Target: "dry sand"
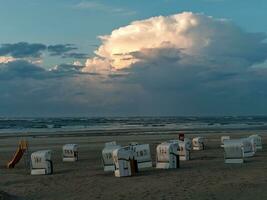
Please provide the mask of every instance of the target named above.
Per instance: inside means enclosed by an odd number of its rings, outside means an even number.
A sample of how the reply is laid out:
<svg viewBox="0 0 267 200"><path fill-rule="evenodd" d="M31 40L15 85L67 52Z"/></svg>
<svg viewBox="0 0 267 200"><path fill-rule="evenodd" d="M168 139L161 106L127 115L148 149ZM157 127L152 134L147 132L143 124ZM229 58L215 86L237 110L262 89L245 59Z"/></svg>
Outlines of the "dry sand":
<svg viewBox="0 0 267 200"><path fill-rule="evenodd" d="M155 200L184 199L245 199L262 200L267 199L267 145L263 146L263 150L257 153L257 155L244 164L224 164L223 151L220 147L220 134L211 133L207 135L203 134L208 140L207 145L207 149L203 151L192 151L192 161L185 161L181 162L181 168L173 170L161 170L153 168L141 171L138 176L132 177L117 178L111 173L104 173L101 163L101 151L105 142L115 140L120 144L127 144L133 141L150 144L153 159L155 162L155 148L157 144L168 139L174 139L178 136L175 134L158 134L138 135L94 136L77 136L77 137L65 135L54 137L28 137L31 152L44 149L53 149L54 174L45 176L31 176L25 168L23 160L13 169L6 169L5 164L12 156L17 148L17 144L20 138L14 137L0 137L0 191L5 192L0 195L0 199L51 200L75 200L101 199L106 200L151 199ZM61 160L61 151L62 145L68 143L75 143L79 144L79 161L75 163L63 163ZM236 133L232 133L232 137L248 136L250 133L247 131ZM264 143L267 144L267 136L262 134ZM192 138L192 134L185 135Z"/></svg>

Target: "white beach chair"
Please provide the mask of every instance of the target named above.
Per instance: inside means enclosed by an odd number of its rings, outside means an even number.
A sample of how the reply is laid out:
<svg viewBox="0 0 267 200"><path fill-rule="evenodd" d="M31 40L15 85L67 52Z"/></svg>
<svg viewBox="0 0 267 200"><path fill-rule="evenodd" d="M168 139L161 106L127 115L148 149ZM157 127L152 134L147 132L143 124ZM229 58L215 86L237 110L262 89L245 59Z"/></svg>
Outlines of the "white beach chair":
<svg viewBox="0 0 267 200"><path fill-rule="evenodd" d="M224 140L224 153L225 163L243 163L244 161L244 141L243 141L240 139L231 139L229 140Z"/></svg>
<svg viewBox="0 0 267 200"><path fill-rule="evenodd" d="M248 137L247 139L251 142L252 147L253 155L255 155L257 151L257 149L256 145L257 147L256 142L256 138L252 137Z"/></svg>
<svg viewBox="0 0 267 200"><path fill-rule="evenodd" d="M186 149L190 152L192 149L192 140L189 138L184 138L184 142L186 146Z"/></svg>
<svg viewBox="0 0 267 200"><path fill-rule="evenodd" d="M111 142L105 143L105 146L103 150L102 151L102 161L104 169L104 171L108 172L109 171L113 172L115 170L115 166L112 156L113 151L116 149L121 148L121 146L116 144L116 142L115 141Z"/></svg>
<svg viewBox="0 0 267 200"><path fill-rule="evenodd" d="M134 153L130 148L129 146L125 147L124 147L116 149L113 151L112 155L115 166L114 176L118 177L133 176L138 171L138 167L137 162L134 158Z"/></svg>
<svg viewBox="0 0 267 200"><path fill-rule="evenodd" d="M261 150L262 148L262 141L261 136L254 134L256 135L252 135L248 137L250 138L254 138L254 140L256 144L256 148L257 150Z"/></svg>
<svg viewBox="0 0 267 200"><path fill-rule="evenodd" d="M179 145L179 157L181 161L185 161L190 160L190 149L189 149L187 144L184 140L183 142L180 142Z"/></svg>
<svg viewBox="0 0 267 200"><path fill-rule="evenodd" d="M197 137L193 138L192 142L193 146L193 150L204 150L204 138L202 137Z"/></svg>
<svg viewBox="0 0 267 200"><path fill-rule="evenodd" d="M67 144L62 147L63 152L62 157L63 155L63 161L66 162L73 162L78 161L78 145L76 144Z"/></svg>
<svg viewBox="0 0 267 200"><path fill-rule="evenodd" d="M255 146L253 149L253 145L255 145L254 143L254 139L253 141L248 138L241 138L241 139L243 142L244 151L244 155L245 159L247 157L251 157L255 155L255 150L254 152Z"/></svg>
<svg viewBox="0 0 267 200"><path fill-rule="evenodd" d="M31 154L31 175L43 175L52 174L53 172L53 164L51 159L51 155L52 151L50 150L41 150L43 151L38 151Z"/></svg>
<svg viewBox="0 0 267 200"><path fill-rule="evenodd" d="M225 140L229 140L230 138L230 136L221 136L221 146L223 149L224 145L223 147L224 141Z"/></svg>
<svg viewBox="0 0 267 200"><path fill-rule="evenodd" d="M172 142L176 143L175 142L179 144L179 150L178 152L180 161L183 161L190 160L190 152L192 148L192 144L190 139L186 138L184 138L184 141L178 140L170 140L167 142Z"/></svg>
<svg viewBox="0 0 267 200"><path fill-rule="evenodd" d="M179 156L179 152L178 154L179 149L179 145L178 142L165 142L160 144L159 144L156 149L157 153L156 168L166 169L173 168L178 168L180 167Z"/></svg>
<svg viewBox="0 0 267 200"><path fill-rule="evenodd" d="M152 161L151 157L150 148L149 144L145 144L131 143L129 146L132 151L133 151L134 155L134 157L137 161L138 167L138 169L148 168L152 167Z"/></svg>

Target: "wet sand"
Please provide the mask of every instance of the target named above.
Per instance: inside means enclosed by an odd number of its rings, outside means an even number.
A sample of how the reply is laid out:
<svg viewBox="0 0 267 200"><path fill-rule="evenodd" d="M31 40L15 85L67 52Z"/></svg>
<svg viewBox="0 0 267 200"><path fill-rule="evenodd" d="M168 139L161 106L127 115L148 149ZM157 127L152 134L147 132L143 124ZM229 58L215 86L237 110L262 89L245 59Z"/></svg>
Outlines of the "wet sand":
<svg viewBox="0 0 267 200"><path fill-rule="evenodd" d="M162 134L158 132L154 134L140 134L136 135L132 134L123 135L117 134L110 136L105 135L97 136L80 135L76 136L60 134L55 137L31 137L27 137L30 152L38 150L49 149L53 150L54 174L45 176L31 176L29 171L25 167L23 158L20 162L14 169L5 169L6 162L12 157L17 147L17 144L20 138L16 137L0 137L0 191L8 193L2 196L12 195L3 199L0 192L0 199L51 200L64 200L68 199L73 200L84 200L93 199L108 200L112 199L117 200L144 199L148 200L191 199L261 199L267 199L267 145L263 145L263 150L258 152L255 157L249 159L249 161L243 164L224 164L223 150L220 146L220 135L229 135L233 138L249 136L253 132L245 131L233 132L235 133L213 133L207 134L201 133L207 140L207 149L203 151L192 151L192 160L188 161L181 161L181 168L172 170L163 170L152 168L141 171L137 176L131 177L118 178L114 177L113 173L104 173L101 161L101 153L104 143L110 141L114 140L118 143L124 145L134 141L140 143L149 143L150 145L153 161L155 161L155 153L156 145L168 139L177 139L177 134ZM62 163L61 151L62 145L67 143L75 143L79 144L79 161L74 163ZM267 135L260 134L263 138L263 144L267 144ZM186 134L187 137L192 138L195 134Z"/></svg>

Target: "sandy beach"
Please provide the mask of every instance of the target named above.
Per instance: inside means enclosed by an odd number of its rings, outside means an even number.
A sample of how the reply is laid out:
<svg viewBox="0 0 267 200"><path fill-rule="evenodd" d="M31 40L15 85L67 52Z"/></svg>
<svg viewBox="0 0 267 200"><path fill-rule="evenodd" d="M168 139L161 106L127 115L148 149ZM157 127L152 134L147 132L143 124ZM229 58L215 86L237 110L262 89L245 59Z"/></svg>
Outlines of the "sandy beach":
<svg viewBox="0 0 267 200"><path fill-rule="evenodd" d="M133 177L119 178L114 177L113 173L104 173L101 161L101 153L104 143L110 141L117 141L118 144L126 145L130 142L149 143L151 149L152 157L155 166L155 153L156 145L168 139L177 139L177 133L164 133L156 132L152 134L129 133L125 134L113 134L109 136L108 134L97 135L77 134L65 134L44 136L33 135L25 137L29 143L29 151L32 152L38 150L49 149L53 150L54 174L45 176L31 176L29 170L25 169L23 158L18 165L13 169L6 169L5 165L11 158L16 150L18 142L22 137L0 137L0 191L5 193L1 199L50 200L83 200L94 199L105 200L112 199L116 200L145 199L150 200L189 199L267 199L267 144L267 135L260 131L256 132L263 137L263 150L258 152L255 157L249 159L249 161L243 164L224 164L223 150L220 146L220 135L229 135L233 138L236 138L248 136L255 132L251 131L239 131L229 132L222 133L212 133L206 134L202 132L199 134L207 139L207 149L203 151L192 151L192 160L181 162L181 168L173 170L161 170L153 168L141 171L138 175ZM77 143L79 146L79 161L75 163L62 163L62 145L68 143ZM192 138L198 133L187 133L186 137Z"/></svg>

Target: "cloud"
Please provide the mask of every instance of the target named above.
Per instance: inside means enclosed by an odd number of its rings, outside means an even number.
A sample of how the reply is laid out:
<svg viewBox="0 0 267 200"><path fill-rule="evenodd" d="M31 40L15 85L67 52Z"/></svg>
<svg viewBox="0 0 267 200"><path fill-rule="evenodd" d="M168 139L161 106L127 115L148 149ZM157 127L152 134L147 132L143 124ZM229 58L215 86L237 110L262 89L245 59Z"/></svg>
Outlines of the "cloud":
<svg viewBox="0 0 267 200"><path fill-rule="evenodd" d="M81 2L74 6L77 8L84 9L95 9L100 10L109 11L109 7L105 5L98 2L95 2L92 1L88 2Z"/></svg>
<svg viewBox="0 0 267 200"><path fill-rule="evenodd" d="M75 45L71 44L59 44L55 45L49 45L47 48L48 52L50 52L50 56L61 56L63 58L69 58L84 59L88 58L88 55L84 53L73 52L73 51L78 49Z"/></svg>
<svg viewBox="0 0 267 200"><path fill-rule="evenodd" d="M56 45L49 45L47 48L48 52L50 52L50 55L53 56L63 56L64 54L69 52L73 50L77 50L77 46L76 48L73 44L58 44Z"/></svg>
<svg viewBox="0 0 267 200"><path fill-rule="evenodd" d="M10 56L0 56L0 64L5 63L11 62L16 60L16 59Z"/></svg>
<svg viewBox="0 0 267 200"><path fill-rule="evenodd" d="M78 61L74 62L74 64L70 64L66 63L57 65L54 67L48 70L41 66L39 62L33 62L28 60L18 59L20 60L15 60L13 61L0 63L0 81L3 80L12 80L17 81L17 79L33 79L37 80L50 81L47 79L53 79L62 78L73 77L79 75L95 75L97 74L85 72L87 73L82 73L82 68L84 68L84 65L81 65Z"/></svg>
<svg viewBox="0 0 267 200"><path fill-rule="evenodd" d="M77 53L73 52L71 53L64 53L62 56L62 58L70 58L83 59L87 59L88 58L88 54L82 53Z"/></svg>
<svg viewBox="0 0 267 200"><path fill-rule="evenodd" d="M82 9L98 11L108 13L110 13L122 15L132 15L136 14L136 11L132 11L125 9L117 7L115 7L105 4L99 3L101 2L89 1L82 1L74 6L74 8L78 9Z"/></svg>
<svg viewBox="0 0 267 200"><path fill-rule="evenodd" d="M99 115L98 110L100 109L102 114L105 113L107 114L113 112L118 106L122 108L125 101L130 95L122 96L119 94L126 93L123 91L133 91L140 92L131 86L118 86L118 83L106 84L106 78L98 74L90 73L84 73L79 70L84 67L78 61L73 64L64 64L58 65L51 70L47 70L39 66L33 64L29 62L20 60L3 64L0 64L0 104L1 106L0 113L3 116L75 116L88 115L89 109L93 117Z"/></svg>
<svg viewBox="0 0 267 200"><path fill-rule="evenodd" d="M7 44L2 44L0 47L0 58L1 58L0 62L1 62L8 59L30 59L32 58L37 59L41 58L44 52L47 51L50 53L50 56L59 56L63 58L68 58L85 59L87 58L87 54L83 53L75 52L78 48L73 44L65 44L47 45L39 43L17 42L19 43Z"/></svg>
<svg viewBox="0 0 267 200"><path fill-rule="evenodd" d="M42 68L27 61L23 60L17 60L15 61L9 62L2 64L0 64L0 80L7 80L21 78L25 79L26 78L42 78L45 72L46 71Z"/></svg>
<svg viewBox="0 0 267 200"><path fill-rule="evenodd" d="M63 73L67 75L72 75L79 74L83 73L81 71L81 69L85 67L79 63L77 65L76 61L74 64L65 64L67 63L56 65L54 68L50 69L50 72L57 73L61 73L61 74Z"/></svg>
<svg viewBox="0 0 267 200"><path fill-rule="evenodd" d="M0 47L0 56L11 56L15 58L33 57L36 58L41 56L42 50L43 52L46 48L46 46L44 44L36 43L31 44L26 42L18 42L20 43L8 44L2 44Z"/></svg>
<svg viewBox="0 0 267 200"><path fill-rule="evenodd" d="M100 115L235 115L267 114L266 104L267 98L266 86L267 82L267 70L266 65L267 53L266 35L262 33L251 33L244 30L231 21L224 19L218 19L202 14L186 12L169 16L160 16L133 22L127 26L121 27L112 31L109 35L100 36L102 43L95 52L96 56L86 60L85 64L79 62L58 65L50 71L44 69L37 65L20 61L9 62L0 64L0 101L5 110L0 110L0 114L21 112L30 115L89 115L93 116Z"/></svg>
<svg viewBox="0 0 267 200"><path fill-rule="evenodd" d="M82 70L83 72L98 73L104 74L108 74L112 71L112 67L110 63L107 60L96 57L92 59L88 59L85 64L85 66Z"/></svg>
<svg viewBox="0 0 267 200"><path fill-rule="evenodd" d="M92 71L102 73L111 73L111 77L122 84L128 84L139 85L142 90L142 97L136 98L140 108L147 113L157 112L167 114L175 113L186 114L207 114L216 115L222 113L226 114L237 113L253 113L253 109L258 112L262 112L263 101L257 105L259 95L266 100L267 94L262 88L266 81L266 73L262 72L261 78L259 78L260 70L252 70L254 66L267 60L267 53L266 35L262 33L251 33L247 32L229 20L223 19L217 19L203 14L184 13L168 16L161 16L133 22L130 25L113 30L110 35L100 36L102 43L99 48L95 51L96 57L87 60L85 71ZM114 72L126 74L117 76Z"/></svg>
<svg viewBox="0 0 267 200"><path fill-rule="evenodd" d="M130 25L113 30L110 35L100 36L103 44L94 52L98 57L109 62L114 69L121 69L129 67L140 60L134 55L142 52L143 56L148 49L154 49L171 48L179 50L185 55L193 57L194 60L198 58L204 62L210 62L212 59L217 61L220 64L228 59L232 61L234 59L239 62L246 62L247 65L257 62L262 62L266 57L266 44L262 42L265 38L265 34L255 33L248 33L242 30L240 27L236 26L230 21L222 19L216 19L200 14L186 12L176 15L155 17L145 20L132 22Z"/></svg>

